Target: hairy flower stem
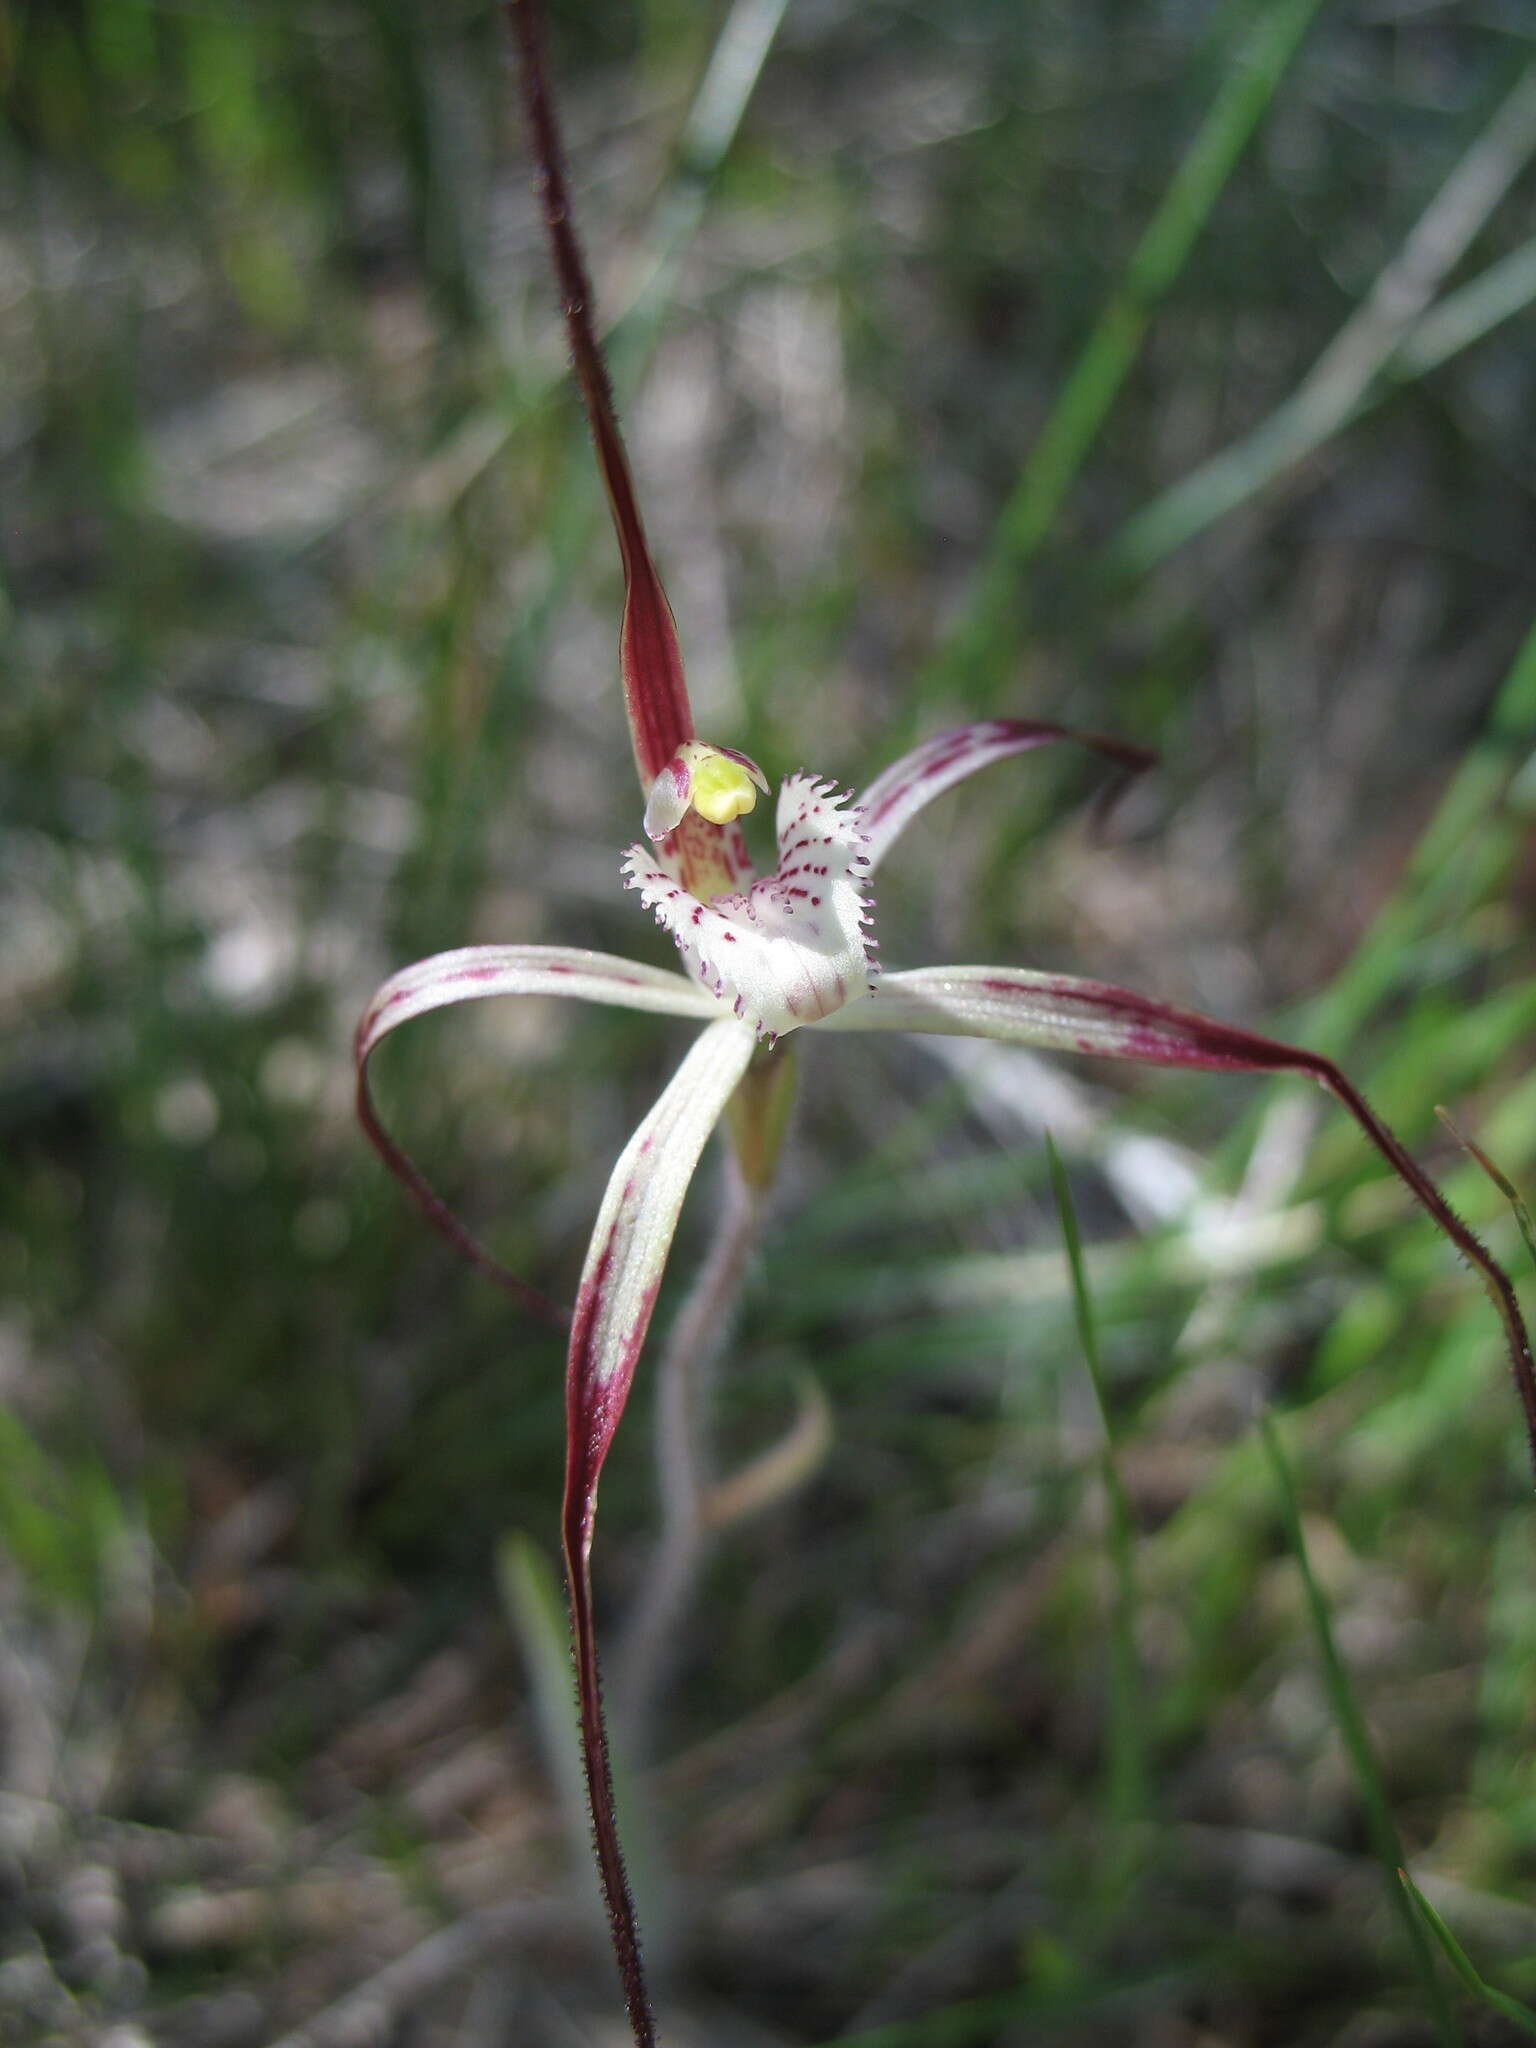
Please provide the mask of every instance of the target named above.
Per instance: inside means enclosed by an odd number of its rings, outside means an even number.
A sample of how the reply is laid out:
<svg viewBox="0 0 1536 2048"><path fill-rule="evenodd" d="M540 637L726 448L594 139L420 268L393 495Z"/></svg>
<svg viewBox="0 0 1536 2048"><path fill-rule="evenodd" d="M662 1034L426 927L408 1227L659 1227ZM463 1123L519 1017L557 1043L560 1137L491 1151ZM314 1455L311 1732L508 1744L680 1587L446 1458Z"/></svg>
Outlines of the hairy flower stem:
<svg viewBox="0 0 1536 2048"><path fill-rule="evenodd" d="M691 1602L708 1539L705 1504L710 1482L708 1419L710 1381L733 1319L764 1208L762 1191L749 1186L732 1154L725 1161L726 1182L712 1242L693 1288L677 1316L659 1366L654 1442L662 1520L659 1541L642 1591L622 1637L615 1691L617 1724L624 1730L624 1748L639 1763L649 1754L659 1693L675 1653L677 1633Z"/></svg>
<svg viewBox="0 0 1536 2048"><path fill-rule="evenodd" d="M645 1981L638 1924L615 1820L615 1804L597 1654L590 1552L590 1528L568 1507L562 1529L576 1673L582 1755L592 1822L595 1855L628 2016L636 2048L655 2048L655 2031Z"/></svg>

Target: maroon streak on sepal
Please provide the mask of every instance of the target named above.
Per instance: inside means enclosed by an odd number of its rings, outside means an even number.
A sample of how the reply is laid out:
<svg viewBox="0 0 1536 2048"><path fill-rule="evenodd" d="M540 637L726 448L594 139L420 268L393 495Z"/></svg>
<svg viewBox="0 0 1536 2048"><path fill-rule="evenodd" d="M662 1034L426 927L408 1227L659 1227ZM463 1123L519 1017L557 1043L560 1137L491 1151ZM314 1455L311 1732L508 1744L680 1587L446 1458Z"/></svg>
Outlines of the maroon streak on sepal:
<svg viewBox="0 0 1536 2048"><path fill-rule="evenodd" d="M654 2048L654 2027L647 1998L637 1920L621 1853L601 1692L590 1563L599 1480L648 1330L681 1205L705 1144L753 1056L753 1034L732 1019L714 1023L699 1037L656 1104L629 1140L613 1171L589 1246L572 1323L567 1368L567 1447L562 1527L577 1680L581 1739L598 1869L636 2048Z"/></svg>
<svg viewBox="0 0 1536 2048"><path fill-rule="evenodd" d="M592 291L575 228L556 113L549 90L542 11L536 0L506 0L505 10L519 53L524 104L540 181L545 219L578 386L602 473L623 562L626 590L620 645L622 675L638 774L645 793L680 746L695 736L675 622L649 550L592 315Z"/></svg>
<svg viewBox="0 0 1536 2048"><path fill-rule="evenodd" d="M950 729L930 738L891 765L863 792L860 799L872 868L877 865L915 814L957 782L1000 760L1055 742L1066 741L1087 748L1116 763L1124 771L1118 784L1152 766L1157 756L1149 751L1112 737L1072 730L1050 722L993 718Z"/></svg>
<svg viewBox="0 0 1536 2048"><path fill-rule="evenodd" d="M1207 1070L1302 1074L1316 1081L1342 1106L1444 1235L1477 1271L1503 1326L1511 1371L1522 1409L1533 1467L1536 1471L1536 1374L1530 1340L1512 1283L1505 1272L1337 1065L1323 1055L1204 1017L1111 985L1032 972L972 967L924 969L887 976L874 998L826 1020L818 1028L906 1029L977 1036L1057 1050L1127 1059L1155 1065Z"/></svg>

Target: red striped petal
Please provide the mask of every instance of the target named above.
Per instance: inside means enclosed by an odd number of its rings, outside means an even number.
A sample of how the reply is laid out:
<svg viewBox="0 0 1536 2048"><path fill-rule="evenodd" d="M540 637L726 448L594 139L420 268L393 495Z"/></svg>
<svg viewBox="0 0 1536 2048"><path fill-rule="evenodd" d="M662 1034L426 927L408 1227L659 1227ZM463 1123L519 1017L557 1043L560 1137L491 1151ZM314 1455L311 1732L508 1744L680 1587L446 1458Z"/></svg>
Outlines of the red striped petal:
<svg viewBox="0 0 1536 2048"><path fill-rule="evenodd" d="M1134 775L1153 764L1155 755L1124 741L1037 721L989 719L958 727L934 736L887 768L861 796L872 868L877 865L912 818L933 799L963 779L993 763L1056 741L1068 741L1099 753Z"/></svg>

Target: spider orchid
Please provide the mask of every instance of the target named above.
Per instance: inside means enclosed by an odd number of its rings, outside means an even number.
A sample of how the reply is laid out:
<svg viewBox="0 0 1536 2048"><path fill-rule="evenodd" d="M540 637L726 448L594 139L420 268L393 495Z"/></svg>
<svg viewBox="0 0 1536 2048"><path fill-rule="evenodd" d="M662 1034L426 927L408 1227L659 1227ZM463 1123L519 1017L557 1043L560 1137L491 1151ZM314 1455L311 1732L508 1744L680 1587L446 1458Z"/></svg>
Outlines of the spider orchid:
<svg viewBox="0 0 1536 2048"><path fill-rule="evenodd" d="M644 1344L683 1199L708 1140L734 1097L748 1136L734 1130L742 1160L771 1161L776 1142L763 1128L774 1091L742 1085L789 1032L900 1031L960 1035L1170 1067L1305 1075L1329 1091L1483 1282L1498 1314L1536 1463L1536 1373L1521 1312L1507 1276L1339 1069L1325 1057L1107 984L1005 966L930 967L880 974L869 881L916 813L968 775L1049 742L1075 740L1134 773L1151 758L1129 744L1036 722L993 719L944 732L894 763L855 797L814 774L794 773L782 783L776 805L777 867L755 874L740 823L769 784L745 754L696 739L673 618L652 561L589 309L591 295L574 229L533 0L507 0L575 371L611 508L626 581L619 663L644 805L643 835L622 857L622 879L676 941L681 973L596 952L547 946L474 946L434 956L396 974L377 991L357 1030L359 1115L371 1139L435 1225L530 1310L569 1326L563 1534L583 1748L598 1865L637 2048L654 2043L637 1927L615 1824L593 1616L591 1557L598 1484ZM699 1034L612 1169L570 1316L506 1271L464 1230L380 1123L369 1093L367 1060L386 1035L429 1010L492 996L559 996L692 1020Z"/></svg>

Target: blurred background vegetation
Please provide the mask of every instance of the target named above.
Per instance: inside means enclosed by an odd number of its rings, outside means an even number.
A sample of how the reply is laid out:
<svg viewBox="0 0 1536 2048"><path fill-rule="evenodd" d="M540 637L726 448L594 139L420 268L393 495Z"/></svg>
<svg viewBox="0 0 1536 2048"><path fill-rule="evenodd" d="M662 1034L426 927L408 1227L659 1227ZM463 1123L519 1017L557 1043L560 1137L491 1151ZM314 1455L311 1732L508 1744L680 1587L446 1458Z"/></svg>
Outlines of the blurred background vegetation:
<svg viewBox="0 0 1536 2048"><path fill-rule="evenodd" d="M180 2048L614 2041L615 2005L539 1696L560 1467L560 1353L420 1228L350 1120L349 1031L371 987L406 959L467 940L550 940L667 956L616 880L638 814L615 677L617 566L565 368L496 8L480 0L11 0L0 8L0 631L0 1120L0 2039ZM1300 1036L1337 1055L1513 1263L1514 1221L1431 1118L1441 1100L1528 1186L1536 1165L1536 639L1535 36L1524 0L911 5L597 0L555 9L556 56L579 203L647 510L707 734L859 784L911 738L979 709L1066 720L1159 748L1164 763L1098 831L1084 765L1046 755L993 771L923 820L881 880L884 958L1057 964ZM722 1455L742 1458L783 1431L808 1372L834 1411L836 1446L809 1483L721 1543L685 1642L632 1832L670 2040L719 2044L1391 2044L1521 2037L1462 1993L1390 1892L1401 1855L1491 1981L1536 1998L1535 1533L1516 1411L1484 1298L1345 1125L1303 1091L893 1042L808 1044L786 1180L720 1388ZM509 1264L567 1298L610 1161L686 1042L683 1025L527 1004L421 1023L379 1062L396 1126ZM606 1480L600 1587L615 1625L642 1579L655 1517L642 1385ZM1045 1162L1053 1131L1078 1214L1125 1519L1117 1518ZM707 1162L662 1305L675 1300L710 1203Z"/></svg>

